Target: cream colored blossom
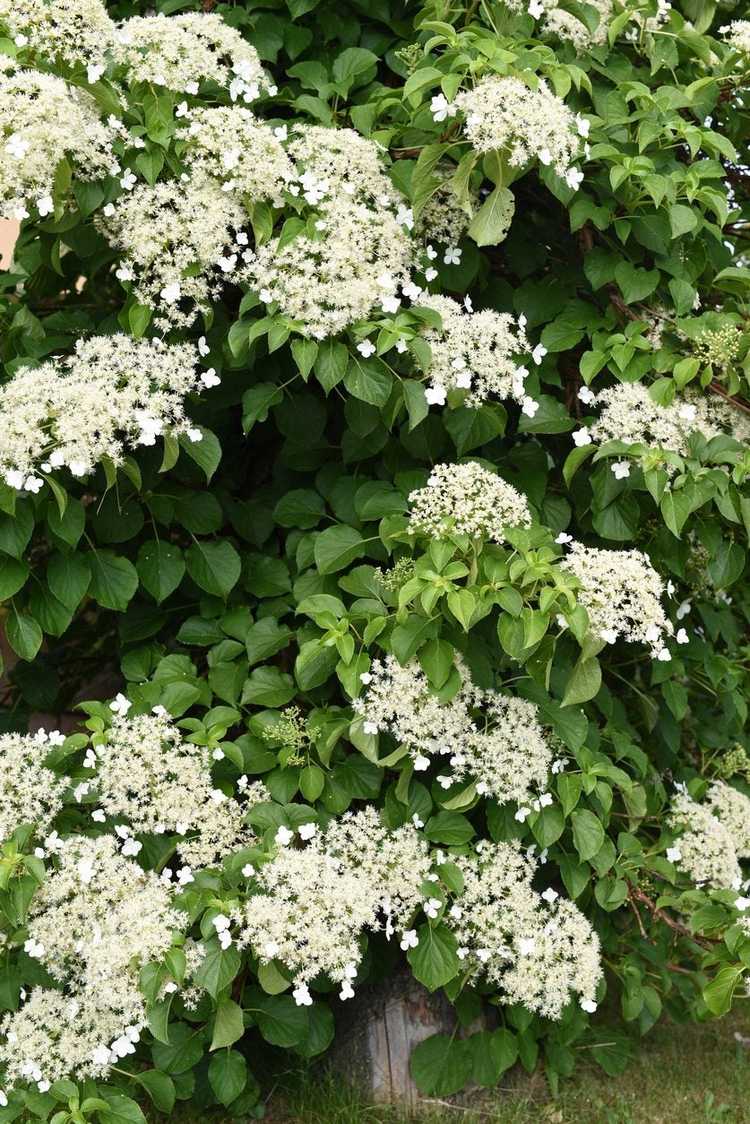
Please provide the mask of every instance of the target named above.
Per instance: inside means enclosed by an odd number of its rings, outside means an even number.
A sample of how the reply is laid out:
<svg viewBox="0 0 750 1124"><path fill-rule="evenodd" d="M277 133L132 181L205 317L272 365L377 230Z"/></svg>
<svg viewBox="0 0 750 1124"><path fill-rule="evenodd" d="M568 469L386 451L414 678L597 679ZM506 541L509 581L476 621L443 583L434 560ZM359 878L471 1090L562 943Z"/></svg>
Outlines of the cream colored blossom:
<svg viewBox="0 0 750 1124"><path fill-rule="evenodd" d="M518 843L483 843L475 855L455 857L464 879L464 888L446 918L458 941L459 955L471 977L483 977L498 989L502 1002L521 1005L545 1017L559 1020L573 993L587 1009L595 1008L596 989L602 976L599 938L584 915L572 902L560 898L556 891L544 898L531 885L536 869L535 859L521 853Z"/></svg>
<svg viewBox="0 0 750 1124"><path fill-rule="evenodd" d="M434 466L425 487L414 491L409 496L409 531L440 538L453 533L463 534L497 543L505 542L505 529L531 526L531 516L526 498L501 477L473 461L460 464L441 464Z"/></svg>
<svg viewBox="0 0 750 1124"><path fill-rule="evenodd" d="M178 834L177 850L183 861L192 866L209 865L250 844L255 838L244 819L250 807L268 797L266 787L259 782L245 789L243 803L227 795L214 784L211 774L211 755L209 749L184 740L180 731L168 718L152 715L116 718L107 733L107 741L97 747L96 784L102 809L118 823L125 822L135 833Z"/></svg>
<svg viewBox="0 0 750 1124"><path fill-rule="evenodd" d="M257 201L269 201L275 206L282 206L284 189L295 176L295 169L273 130L242 106L198 108L190 113L190 124L176 134L185 144L184 155L190 165L192 175L207 181L211 176L222 182L222 189L241 197L248 212Z"/></svg>
<svg viewBox="0 0 750 1124"><path fill-rule="evenodd" d="M722 781L715 781L710 787L706 797L706 803L714 816L718 818L732 838L738 858L750 858L750 798L732 786Z"/></svg>
<svg viewBox="0 0 750 1124"><path fill-rule="evenodd" d="M217 13L188 12L169 16L162 14L132 17L120 24L115 43L115 57L127 70L131 80L163 86L175 91L197 94L200 83L211 81L229 90L233 100L241 98L247 102L257 99L263 90L269 88L269 80L261 65L257 51Z"/></svg>
<svg viewBox="0 0 750 1124"><path fill-rule="evenodd" d="M420 887L431 866L426 843L410 825L388 832L375 809L370 806L355 814L348 813L324 832L316 835L301 849L283 846L274 858L259 870L256 881L259 891L248 898L240 944L250 944L262 963L278 958L291 973L299 989L323 972L332 980L350 989L362 956L361 937L366 930L403 931L422 899Z"/></svg>
<svg viewBox="0 0 750 1124"><path fill-rule="evenodd" d="M226 281L237 280L242 267L241 250L235 236L247 222L247 214L233 195L223 191L217 179L198 174L184 180L142 184L119 198L111 215L97 214L96 224L106 239L123 254L117 273L124 279L133 278L133 291L139 303L157 311L155 325L165 329L190 326L201 312L206 314Z"/></svg>
<svg viewBox="0 0 750 1124"><path fill-rule="evenodd" d="M0 472L11 485L36 490L34 474L66 466L77 476L86 475L105 456L119 464L127 449L143 444L153 445L161 434L182 432L187 426L183 403L187 394L200 386L196 368L197 353L191 344L167 345L157 340L136 339L120 334L79 340L72 357L49 360L38 367L21 367L0 390L0 412L4 421L0 437Z"/></svg>
<svg viewBox="0 0 750 1124"><path fill-rule="evenodd" d="M523 166L536 159L543 165L552 167L558 175L565 176L579 153L580 144L574 115L561 98L552 93L543 81L535 91L519 79L511 76L490 76L481 80L476 87L461 92L455 99L456 106L465 113L465 131L468 139L477 152L504 151L512 167Z"/></svg>
<svg viewBox="0 0 750 1124"><path fill-rule="evenodd" d="M651 448L656 447L685 456L689 453L688 440L692 433L699 432L709 439L722 434L731 436L740 441L750 440L750 424L741 413L719 397L689 393L664 406L657 404L649 393L648 386L641 382L616 383L600 392L596 397L596 405L601 407L601 413L589 430L592 440L598 443L615 440L630 444L643 444Z"/></svg>
<svg viewBox="0 0 750 1124"><path fill-rule="evenodd" d="M578 579L580 587L576 595L579 603L586 609L592 634L608 643L613 643L618 639L650 645L654 657L666 652L665 641L675 631L660 602L665 592L664 583L645 554L637 550L602 550L574 543L560 565Z"/></svg>
<svg viewBox="0 0 750 1124"><path fill-rule="evenodd" d="M319 221L313 234L307 228L282 246L277 237L259 248L247 268L247 279L254 289L260 291L266 304L276 302L284 314L297 325L301 334L320 339L338 333L382 306L384 300L393 296L399 286L407 282L414 257L412 239L396 217L384 206L374 208L338 197L321 208Z"/></svg>
<svg viewBox="0 0 750 1124"><path fill-rule="evenodd" d="M0 23L14 40L21 35L27 40L25 47L49 60L60 60L71 66L81 64L87 69L89 80L96 81L106 67L108 54L114 40L115 26L101 0L0 0Z"/></svg>
<svg viewBox="0 0 750 1124"><path fill-rule="evenodd" d="M463 685L447 702L442 702L430 688L427 678L415 662L402 666L389 655L384 661L373 660L365 694L352 705L368 733L387 733L406 746L413 758L416 772L425 771L437 757L441 776L450 784L471 777L481 794L493 796L500 803L515 801L521 804L533 799L545 786L552 758L551 748L540 723L536 706L529 701L475 686L464 663L456 661Z"/></svg>
<svg viewBox="0 0 750 1124"><path fill-rule="evenodd" d="M677 865L697 883L720 889L739 889L742 881L742 875L734 839L730 828L715 815L712 807L697 802L681 791L673 797L668 822L678 832L677 845L680 855Z"/></svg>
<svg viewBox="0 0 750 1124"><path fill-rule="evenodd" d="M7 56L0 56L0 218L24 219L34 207L43 215L52 213L55 176L61 162L67 158L78 181L87 182L104 178L116 163L111 147L114 132L100 120L98 107L91 95L52 74L17 68Z"/></svg>
<svg viewBox="0 0 750 1124"><path fill-rule="evenodd" d="M46 767L44 762L53 744L43 730L33 736L10 732L0 736L0 843L6 841L20 825L34 825L37 836L48 830L62 806L64 794L69 782L67 777L58 775Z"/></svg>
<svg viewBox="0 0 750 1124"><path fill-rule="evenodd" d="M720 28L720 32L725 38L729 46L738 53L750 55L750 20L736 20L725 26Z"/></svg>
<svg viewBox="0 0 750 1124"><path fill-rule="evenodd" d="M524 402L527 398L523 383L528 373L518 360L531 350L523 326L511 315L489 309L470 313L451 298L438 295L426 295L419 298L418 304L431 309L441 315L442 329L429 328L423 334L431 349L431 360L426 373L431 381L431 389L438 393L457 389L468 390L467 405L477 406L491 397Z"/></svg>
<svg viewBox="0 0 750 1124"><path fill-rule="evenodd" d="M302 124L294 126L287 149L302 176L307 173L326 185L329 193L335 199L341 195L354 201L385 204L394 200L397 194L385 170L384 157L385 149L351 129Z"/></svg>

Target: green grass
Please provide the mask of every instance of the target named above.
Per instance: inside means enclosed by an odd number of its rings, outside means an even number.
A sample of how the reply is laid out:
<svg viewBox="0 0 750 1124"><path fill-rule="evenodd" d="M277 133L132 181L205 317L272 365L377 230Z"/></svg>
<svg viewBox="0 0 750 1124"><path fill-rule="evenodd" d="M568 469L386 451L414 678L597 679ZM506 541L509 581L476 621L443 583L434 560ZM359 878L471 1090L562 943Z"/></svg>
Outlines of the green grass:
<svg viewBox="0 0 750 1124"><path fill-rule="evenodd" d="M596 1066L583 1061L573 1077L562 1086L559 1098L553 1100L541 1074L530 1077L515 1071L506 1075L500 1088L463 1097L460 1104L427 1102L420 1114L410 1115L370 1105L340 1081L302 1076L287 1078L268 1100L266 1124L434 1124L750 1124L750 1012L700 1026L673 1026L665 1022L649 1034L638 1057L621 1077L609 1078ZM192 1115L186 1110L177 1117L179 1124L225 1124L222 1116ZM748 1038L747 1046L735 1041L735 1031Z"/></svg>

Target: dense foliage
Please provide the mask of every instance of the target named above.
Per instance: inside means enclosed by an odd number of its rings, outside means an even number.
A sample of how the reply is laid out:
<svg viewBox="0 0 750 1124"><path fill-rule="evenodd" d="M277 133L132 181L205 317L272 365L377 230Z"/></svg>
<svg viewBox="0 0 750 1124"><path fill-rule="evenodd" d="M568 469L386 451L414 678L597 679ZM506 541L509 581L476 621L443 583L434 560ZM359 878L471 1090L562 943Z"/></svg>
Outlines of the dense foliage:
<svg viewBox="0 0 750 1124"><path fill-rule="evenodd" d="M703 1019L726 1012L750 964L750 901L742 863L750 857L750 760L747 735L750 491L749 169L750 24L730 5L698 0L466 0L246 0L241 5L103 4L98 0L0 0L0 216L22 222L11 270L0 275L0 594L9 661L2 708L0 1120L139 1122L145 1097L169 1114L177 1098L244 1117L262 1115L262 1049L311 1060L330 1047L338 1008L407 963L417 980L455 1004L458 1032L426 1040L411 1058L415 1081L431 1095L494 1082L513 1064L543 1065L554 1087L584 1049L613 1074L660 1017Z"/></svg>

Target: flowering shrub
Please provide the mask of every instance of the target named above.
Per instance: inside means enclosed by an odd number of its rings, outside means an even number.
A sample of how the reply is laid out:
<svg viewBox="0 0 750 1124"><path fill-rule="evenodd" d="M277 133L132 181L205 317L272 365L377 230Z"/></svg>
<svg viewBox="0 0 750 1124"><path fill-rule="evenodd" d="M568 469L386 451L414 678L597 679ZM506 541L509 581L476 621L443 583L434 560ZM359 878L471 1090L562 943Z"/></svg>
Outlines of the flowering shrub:
<svg viewBox="0 0 750 1124"><path fill-rule="evenodd" d="M141 1103L169 1115L178 1099L258 1117L265 1097L259 1045L311 1060L329 1049L342 1003L369 1008L368 989L402 967L455 1004L458 1033L422 1041L411 1060L420 1090L441 1098L469 1083L493 1085L516 1060L558 1082L584 1050L613 1075L665 1011L683 1020L725 1013L750 964L750 760L747 730L750 492L749 170L750 26L738 4L640 0L379 3L291 0L271 6L105 4L95 0L0 0L0 216L22 223L12 263L0 277L0 608L7 660L0 737L0 1120L144 1121Z"/></svg>

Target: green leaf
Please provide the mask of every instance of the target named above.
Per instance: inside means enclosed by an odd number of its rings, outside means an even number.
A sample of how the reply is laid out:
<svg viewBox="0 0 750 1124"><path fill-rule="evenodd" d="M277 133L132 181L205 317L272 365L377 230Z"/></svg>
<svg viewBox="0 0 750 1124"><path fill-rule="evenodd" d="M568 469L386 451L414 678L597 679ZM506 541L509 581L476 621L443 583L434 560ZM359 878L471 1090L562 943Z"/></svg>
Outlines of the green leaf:
<svg viewBox="0 0 750 1124"><path fill-rule="evenodd" d="M484 201L472 220L468 228L468 235L480 246L496 245L504 240L510 228L515 209L515 199L513 193L505 187L497 186Z"/></svg>
<svg viewBox="0 0 750 1124"><path fill-rule="evenodd" d="M424 923L418 930L418 945L408 951L407 958L416 979L430 991L434 991L450 982L459 973L461 962L457 955L457 942L451 930L442 922L433 927Z"/></svg>
<svg viewBox="0 0 750 1124"><path fill-rule="evenodd" d="M168 1115L173 1109L176 1097L174 1083L168 1075L155 1069L139 1072L136 1079L147 1091L156 1109L160 1112Z"/></svg>
<svg viewBox="0 0 750 1124"><path fill-rule="evenodd" d="M366 359L358 355L351 354L349 365L344 378L344 386L356 398L377 407L383 407L388 402L393 384L393 378L385 363L375 355Z"/></svg>
<svg viewBox="0 0 750 1124"><path fill-rule="evenodd" d="M175 1022L170 1025L170 1040L168 1044L156 1042L152 1045L151 1050L154 1065L159 1069L171 1075L178 1075L186 1072L198 1064L203 1054L203 1029L199 1027L194 1028L183 1022Z"/></svg>
<svg viewBox="0 0 750 1124"><path fill-rule="evenodd" d="M221 446L219 440L211 431L200 426L195 427L200 430L202 437L200 441L193 441L186 435L180 435L179 444L185 452L198 466L204 472L207 483L211 480L221 460Z"/></svg>
<svg viewBox="0 0 750 1124"><path fill-rule="evenodd" d="M247 1082L248 1071L245 1059L238 1051L228 1050L213 1057L210 1062L208 1069L208 1078L210 1086L218 1101L226 1107L241 1094Z"/></svg>
<svg viewBox="0 0 750 1124"><path fill-rule="evenodd" d="M196 984L205 988L214 999L233 980L239 970L241 963L240 954L234 944L223 950L216 940L210 943L203 960L196 971L194 977Z"/></svg>
<svg viewBox="0 0 750 1124"><path fill-rule="evenodd" d="M272 996L253 992L252 1012L263 1038L273 1045L286 1048L295 1046L306 1036L308 1025L307 1009L303 1007L298 1007L291 996L281 995Z"/></svg>
<svg viewBox="0 0 750 1124"><path fill-rule="evenodd" d="M214 1022L213 1036L210 1048L211 1051L230 1046L240 1039L244 1033L244 1024L242 1008L229 997L223 997L217 1006Z"/></svg>
<svg viewBox="0 0 750 1124"><path fill-rule="evenodd" d="M495 1031L484 1031L473 1035L467 1040L471 1051L473 1080L478 1084L489 1087L495 1085L503 1073L514 1065L518 1057L518 1045L514 1034L508 1028L501 1028Z"/></svg>
<svg viewBox="0 0 750 1124"><path fill-rule="evenodd" d="M138 575L136 569L128 560L109 551L100 550L91 552L86 556L91 572L90 594L102 607L120 612L124 611L138 588Z"/></svg>
<svg viewBox="0 0 750 1124"><path fill-rule="evenodd" d="M0 554L0 601L4 601L14 596L25 584L30 572L28 565L24 561Z"/></svg>
<svg viewBox="0 0 750 1124"><path fill-rule="evenodd" d="M600 663L596 657L579 658L575 665L566 685L565 693L562 702L563 707L582 703L593 699L599 692L602 680Z"/></svg>
<svg viewBox="0 0 750 1124"><path fill-rule="evenodd" d="M731 1009L734 993L746 970L744 965L724 965L717 974L706 986L703 991L703 999L710 1012L717 1016L724 1015Z"/></svg>
<svg viewBox="0 0 750 1124"><path fill-rule="evenodd" d="M256 422L263 422L267 420L269 410L283 401L283 394L279 387L270 383L260 383L245 392L242 399L242 406L243 410L242 421L243 432L247 433Z"/></svg>
<svg viewBox="0 0 750 1124"><path fill-rule="evenodd" d="M431 842L442 843L448 846L459 846L468 842L475 834L473 826L465 816L457 812L445 811L440 811L430 818L425 825L424 834Z"/></svg>
<svg viewBox="0 0 750 1124"><path fill-rule="evenodd" d="M315 563L320 574L327 574L334 573L347 567L351 562L360 557L365 553L362 536L352 527L345 525L338 525L326 529L316 537L314 548L314 555Z"/></svg>
<svg viewBox="0 0 750 1124"><path fill-rule="evenodd" d="M459 1091L469 1082L472 1074L472 1051L468 1041L447 1035L435 1034L419 1043L412 1052L410 1063L411 1074L419 1090L426 1095L442 1097L449 1096Z"/></svg>
<svg viewBox="0 0 750 1124"><path fill-rule="evenodd" d="M57 553L50 560L47 571L47 583L52 594L63 604L70 609L77 607L89 588L91 577L90 567L86 557L78 553L72 553L65 555Z"/></svg>
<svg viewBox="0 0 750 1124"><path fill-rule="evenodd" d="M99 1109L97 1117L101 1124L147 1124L146 1118L137 1103L123 1094L106 1088L98 1088L98 1094L107 1104L107 1109Z"/></svg>
<svg viewBox="0 0 750 1124"><path fill-rule="evenodd" d="M18 612L14 609L7 618L6 625L6 637L11 647L21 659L29 661L34 659L40 649L43 637L41 628L34 618L27 614Z"/></svg>
<svg viewBox="0 0 750 1124"><path fill-rule="evenodd" d="M192 544L186 553L187 572L199 587L209 593L225 599L234 587L239 579L241 571L241 563L240 558L233 546L225 539L215 541L197 541Z"/></svg>
<svg viewBox="0 0 750 1124"><path fill-rule="evenodd" d="M137 570L142 585L158 604L165 600L180 584L185 572L185 563L180 548L162 541L155 541L142 544L137 561Z"/></svg>
<svg viewBox="0 0 750 1124"><path fill-rule="evenodd" d="M645 270L639 269L629 263L623 261L618 264L615 270L615 278L625 300L629 304L641 301L650 295L656 288L659 282L660 274L658 270Z"/></svg>
<svg viewBox="0 0 750 1124"><path fill-rule="evenodd" d="M573 811L571 817L574 845L581 861L588 861L600 850L605 838L605 831L600 821L594 813L586 809Z"/></svg>

